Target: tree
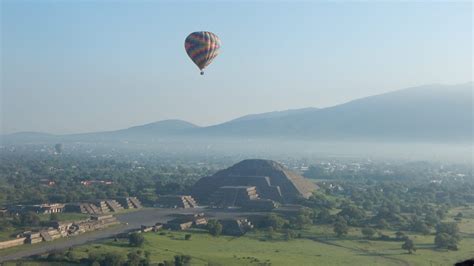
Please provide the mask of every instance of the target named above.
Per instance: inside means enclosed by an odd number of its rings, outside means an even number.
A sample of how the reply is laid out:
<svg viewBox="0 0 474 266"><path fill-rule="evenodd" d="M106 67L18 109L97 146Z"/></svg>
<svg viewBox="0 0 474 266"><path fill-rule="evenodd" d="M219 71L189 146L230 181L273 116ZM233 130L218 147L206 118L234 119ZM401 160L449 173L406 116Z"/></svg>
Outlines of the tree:
<svg viewBox="0 0 474 266"><path fill-rule="evenodd" d="M370 239L374 236L376 232L373 228L367 227L366 227L361 230L361 231L364 236L369 239Z"/></svg>
<svg viewBox="0 0 474 266"><path fill-rule="evenodd" d="M382 219L379 220L377 224L377 227L380 229L385 229L390 227L390 226L386 220L382 218Z"/></svg>
<svg viewBox="0 0 474 266"><path fill-rule="evenodd" d="M182 266L189 265L191 260L191 257L188 255L177 255L175 256L174 257L174 265L177 266Z"/></svg>
<svg viewBox="0 0 474 266"><path fill-rule="evenodd" d="M286 241L293 239L295 236L295 232L289 229L286 229L285 232L285 240L288 240Z"/></svg>
<svg viewBox="0 0 474 266"><path fill-rule="evenodd" d="M457 245L461 238L459 231L458 225L455 223L442 223L437 226L436 231L437 229L435 240L434 239L435 245L439 248L446 248L452 250L456 250L458 249Z"/></svg>
<svg viewBox="0 0 474 266"><path fill-rule="evenodd" d="M455 238L445 233L439 233L438 235L437 233L434 242L437 248L445 248L453 250L457 250L458 249L457 246L458 240Z"/></svg>
<svg viewBox="0 0 474 266"><path fill-rule="evenodd" d="M109 266L121 266L126 262L122 255L115 253L107 253L104 258L103 263L101 263L101 264Z"/></svg>
<svg viewBox="0 0 474 266"><path fill-rule="evenodd" d="M416 232L419 232L426 235L430 233L431 231L427 224L421 220L415 220L412 227L412 230Z"/></svg>
<svg viewBox="0 0 474 266"><path fill-rule="evenodd" d="M269 214L263 219L261 223L261 227L266 228L271 227L277 230L281 229L284 225L288 223L288 221L278 215L272 213L270 214Z"/></svg>
<svg viewBox="0 0 474 266"><path fill-rule="evenodd" d="M301 229L305 227L307 225L312 224L312 219L310 218L310 214L309 212L305 210L306 211L300 211L298 215L292 219L290 221L290 226L297 229Z"/></svg>
<svg viewBox="0 0 474 266"><path fill-rule="evenodd" d="M396 232L396 237L398 240L402 240L407 238L405 234L403 232L399 231Z"/></svg>
<svg viewBox="0 0 474 266"><path fill-rule="evenodd" d="M38 226L40 223L40 218L36 213L32 212L26 212L21 214L20 215L20 225L25 226Z"/></svg>
<svg viewBox="0 0 474 266"><path fill-rule="evenodd" d="M132 246L139 247L143 245L144 241L144 237L140 234L135 232L129 235L129 242L130 246Z"/></svg>
<svg viewBox="0 0 474 266"><path fill-rule="evenodd" d="M48 254L47 259L49 261L61 261L65 260L65 256L64 252L60 251L53 251L53 252Z"/></svg>
<svg viewBox="0 0 474 266"><path fill-rule="evenodd" d="M127 262L127 266L139 266L141 265L141 261L142 259L140 255L135 252L130 252L127 256L128 260Z"/></svg>
<svg viewBox="0 0 474 266"><path fill-rule="evenodd" d="M267 238L269 239L273 239L275 234L274 235L274 230L272 226L269 226L267 229Z"/></svg>
<svg viewBox="0 0 474 266"><path fill-rule="evenodd" d="M342 207L342 209L337 215L345 218L345 219L349 224L354 225L359 225L366 217L365 210L361 209L356 206L348 204L348 205Z"/></svg>
<svg viewBox="0 0 474 266"><path fill-rule="evenodd" d="M219 236L222 232L222 224L220 223L216 220L209 220L207 226L207 228L210 234L214 236Z"/></svg>
<svg viewBox="0 0 474 266"><path fill-rule="evenodd" d="M49 219L51 221L55 221L59 220L59 216L58 213L51 213Z"/></svg>
<svg viewBox="0 0 474 266"><path fill-rule="evenodd" d="M362 206L365 210L369 211L373 211L372 210L374 206L372 202L372 201L367 200L363 202Z"/></svg>
<svg viewBox="0 0 474 266"><path fill-rule="evenodd" d="M349 228L346 221L344 219L340 219L334 223L334 229L333 229L337 236L340 237L347 234L349 229Z"/></svg>
<svg viewBox="0 0 474 266"><path fill-rule="evenodd" d="M436 213L432 212L425 214L425 220L426 224L430 226L434 226L438 224L440 221L440 219Z"/></svg>
<svg viewBox="0 0 474 266"><path fill-rule="evenodd" d="M445 233L459 240L460 240L460 237L459 228L457 224L458 223L442 223L438 225L436 229L438 235L440 233Z"/></svg>
<svg viewBox="0 0 474 266"><path fill-rule="evenodd" d="M324 208L320 210L316 217L316 221L314 222L322 224L328 223L330 223L332 222L332 218L331 214L329 210L325 208Z"/></svg>
<svg viewBox="0 0 474 266"><path fill-rule="evenodd" d="M412 254L413 251L417 251L416 250L415 246L412 240L408 238L406 238L404 243L402 245L402 249L403 249L407 250L409 254Z"/></svg>

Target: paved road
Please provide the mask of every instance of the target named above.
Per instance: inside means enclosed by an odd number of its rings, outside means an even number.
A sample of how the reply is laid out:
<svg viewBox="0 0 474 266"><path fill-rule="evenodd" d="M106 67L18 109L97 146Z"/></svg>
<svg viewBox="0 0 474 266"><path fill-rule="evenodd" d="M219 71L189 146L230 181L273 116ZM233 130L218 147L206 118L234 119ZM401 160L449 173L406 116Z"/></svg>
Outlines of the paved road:
<svg viewBox="0 0 474 266"><path fill-rule="evenodd" d="M81 235L70 237L66 239L63 238L55 241L42 243L28 246L28 248L9 255L0 256L0 263L12 260L15 260L56 250L62 250L71 247L104 239L113 237L118 234L130 231L131 230L140 228L141 225L151 226L158 222L163 223L174 218L174 215L179 214L199 213L203 212L208 216L220 219L230 218L245 217L251 214L254 215L259 213L252 212L252 213L227 210L207 210L198 208L188 209L172 209L154 208L152 209L145 209L123 214L117 215L117 217L121 224L110 228L87 233Z"/></svg>

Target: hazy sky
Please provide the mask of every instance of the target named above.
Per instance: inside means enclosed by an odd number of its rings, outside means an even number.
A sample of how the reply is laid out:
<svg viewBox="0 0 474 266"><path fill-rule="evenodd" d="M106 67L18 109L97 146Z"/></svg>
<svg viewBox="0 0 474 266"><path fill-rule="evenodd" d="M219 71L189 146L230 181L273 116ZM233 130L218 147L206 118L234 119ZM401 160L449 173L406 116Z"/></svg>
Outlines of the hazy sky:
<svg viewBox="0 0 474 266"><path fill-rule="evenodd" d="M1 114L2 132L37 131L56 133L71 133L118 129L165 119L178 118L202 125L219 123L245 114L308 107L323 107L338 104L353 99L417 85L436 83L463 83L472 80L472 5L469 0L463 3L431 2L362 2L356 3L332 2L279 3L261 2L189 2L85 1L38 1L2 1ZM205 75L201 76L184 51L184 40L189 33L201 30L213 31L222 39L221 54L207 70Z"/></svg>

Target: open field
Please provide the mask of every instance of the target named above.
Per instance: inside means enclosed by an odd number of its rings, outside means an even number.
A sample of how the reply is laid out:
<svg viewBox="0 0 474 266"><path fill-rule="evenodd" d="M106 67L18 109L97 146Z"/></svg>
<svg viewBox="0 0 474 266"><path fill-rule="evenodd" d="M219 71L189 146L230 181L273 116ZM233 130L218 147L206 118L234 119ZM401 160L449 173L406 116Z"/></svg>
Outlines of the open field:
<svg viewBox="0 0 474 266"><path fill-rule="evenodd" d="M146 241L143 250L150 252L152 261L156 262L172 259L174 255L181 254L192 256L192 265L206 265L210 263L214 265L256 265L267 262L273 265L451 265L456 261L474 256L474 238L464 238L460 244L459 251L439 251L433 249L433 236L412 236L418 248L415 254L410 255L401 249L402 242L394 241L365 240L358 236L358 231L354 230L344 239L338 239L330 236L329 228L323 229L327 237L318 236L319 234L305 235L315 239L295 239L287 241L280 240L278 234L274 237L278 240L268 240L264 232L251 233L243 237L213 237L203 232L193 231L191 240L184 240L185 232L167 232L163 235L155 233L148 233L144 234ZM74 258L88 257L88 253L100 252L98 253L115 252L124 254L137 249L129 247L126 240L115 242L110 240L102 243L83 246L74 249ZM309 230L312 231L321 231L321 229Z"/></svg>
<svg viewBox="0 0 474 266"><path fill-rule="evenodd" d="M72 213L65 212L61 213L56 213L56 217L58 221L74 221L86 219L90 217L90 215L81 213ZM41 221L49 221L50 219L50 214L41 214L40 217Z"/></svg>
<svg viewBox="0 0 474 266"><path fill-rule="evenodd" d="M12 234L19 231L12 227L7 227L9 228L5 228L0 231L0 241L5 241L11 239L13 239Z"/></svg>
<svg viewBox="0 0 474 266"><path fill-rule="evenodd" d="M193 265L257 265L267 263L274 265L451 265L458 261L474 257L474 209L470 208L458 208L451 210L446 220L450 221L454 215L461 211L465 215L459 224L463 238L459 245L459 251L437 250L434 246L434 235L422 235L405 232L414 242L417 249L413 255L400 248L403 242L392 240L388 241L363 239L359 228L351 228L347 236L340 238L335 238L331 225L315 225L300 231L302 237L286 241L281 233L274 233L271 239L266 231L254 231L242 237L233 237L227 236L213 237L203 231L196 230L188 232L163 231L159 233L144 233L145 243L140 249L150 252L152 262L160 262L166 260L172 260L174 255L191 255ZM89 253L102 253L115 252L125 255L129 252L139 249L128 246L128 241L124 239L119 241L107 240L100 242L76 247L72 249L74 259L87 258ZM384 230L378 230L382 233L394 237L396 231ZM192 233L192 238L184 241L184 235ZM30 261L28 265L41 265ZM4 265L15 265L8 263Z"/></svg>

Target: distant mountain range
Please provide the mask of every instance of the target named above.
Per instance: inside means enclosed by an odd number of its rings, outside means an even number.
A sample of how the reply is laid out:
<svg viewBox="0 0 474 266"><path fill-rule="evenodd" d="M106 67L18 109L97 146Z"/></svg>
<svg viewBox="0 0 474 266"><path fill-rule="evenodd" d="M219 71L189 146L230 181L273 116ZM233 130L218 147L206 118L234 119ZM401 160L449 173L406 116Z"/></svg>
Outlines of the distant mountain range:
<svg viewBox="0 0 474 266"><path fill-rule="evenodd" d="M308 108L250 115L245 116L217 125L205 127L200 127L188 122L179 120L167 120L120 130L114 131L66 135L54 135L42 133L24 132L1 136L4 142L89 141L93 142L138 140L145 141L152 139L207 138L273 138L305 140L366 141L429 141L452 142L473 142L473 98L474 82L464 84L447 86L443 85L430 85L411 88L359 99L335 106L326 108Z"/></svg>

